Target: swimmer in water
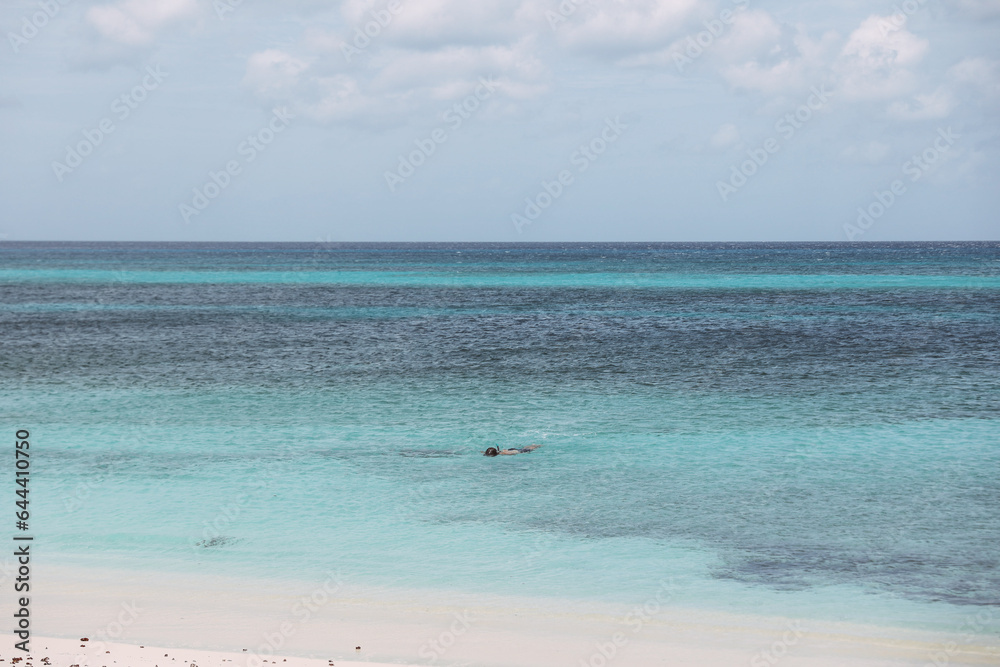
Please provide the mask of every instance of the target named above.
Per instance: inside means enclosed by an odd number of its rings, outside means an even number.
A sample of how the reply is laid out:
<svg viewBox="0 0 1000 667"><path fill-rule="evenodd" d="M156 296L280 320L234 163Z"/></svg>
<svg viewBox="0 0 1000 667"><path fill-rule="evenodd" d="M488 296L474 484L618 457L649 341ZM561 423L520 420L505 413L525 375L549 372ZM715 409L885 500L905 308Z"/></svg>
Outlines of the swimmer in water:
<svg viewBox="0 0 1000 667"><path fill-rule="evenodd" d="M510 448L501 450L496 447L489 447L483 454L488 457L494 457L500 455L517 455L515 454L530 452L542 446L540 445L534 444L527 447L521 448Z"/></svg>

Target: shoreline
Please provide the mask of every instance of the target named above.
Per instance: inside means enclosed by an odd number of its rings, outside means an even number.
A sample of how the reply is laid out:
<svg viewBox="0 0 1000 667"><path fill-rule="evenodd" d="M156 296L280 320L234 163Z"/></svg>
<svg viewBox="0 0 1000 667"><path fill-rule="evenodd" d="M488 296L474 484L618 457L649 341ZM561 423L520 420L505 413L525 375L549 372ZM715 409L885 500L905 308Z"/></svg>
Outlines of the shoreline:
<svg viewBox="0 0 1000 667"><path fill-rule="evenodd" d="M782 638L772 640L769 648L749 655L743 650L724 644L726 637L714 637L715 641L658 643L651 645L615 644L615 638L594 642L588 657L583 658L544 646L536 638L510 637L520 655L515 657L498 655L486 647L475 656L466 652L461 658L441 660L431 659L380 661L334 657L321 658L282 653L255 657L247 650L223 650L97 641L92 638L31 637L31 652L11 651L15 637L8 635L0 659L21 658L27 666L35 662L52 667L110 667L114 665L133 667L261 667L266 664L286 667L384 667L395 666L420 667L431 664L492 666L555 665L605 667L611 664L638 666L670 664L681 666L728 667L736 665L769 666L780 663L789 667L841 667L844 663L861 667L911 667L931 665L996 665L1000 660L1000 647L944 645L897 641L886 638L853 643L846 638L805 633L800 643L786 641L795 634L789 628Z"/></svg>
<svg viewBox="0 0 1000 667"><path fill-rule="evenodd" d="M49 657L53 667L111 667L118 665L162 667L178 665L256 667L278 663L286 667L329 667L329 660L351 666L476 664L500 667L607 667L613 664L631 667L681 665L773 667L838 667L845 663L862 667L926 666L945 659L948 665L1000 664L1000 638L983 634L933 632L847 623L733 614L672 606L666 595L622 614L621 609L576 601L442 594L434 597L414 591L377 591L351 587L333 575L325 581L297 588L285 582L266 582L206 575L171 576L164 573L47 567L33 597L32 658ZM80 662L77 651L90 651L95 661L99 642L107 645L108 661ZM0 658L28 655L12 649L16 639L10 634ZM984 627L995 628L999 619L993 617ZM147 649L154 646L165 649L154 654ZM82 649L78 638L88 637Z"/></svg>
<svg viewBox="0 0 1000 667"><path fill-rule="evenodd" d="M36 660L46 661L41 664L56 667L75 665L79 667L94 667L98 665L121 665L131 667L157 667L161 665L196 665L200 667L230 667L238 662L245 653L239 652L166 647L162 646L112 643L88 640L82 643L80 639L45 637L32 638L32 644L38 647L31 652L14 656L24 656L24 663L31 664ZM285 667L331 667L335 661L316 658L309 658L280 656L264 661L270 664L281 664ZM336 660L337 663L350 667L398 667L401 663L379 663L375 662ZM0 651L0 659L11 655L5 651Z"/></svg>

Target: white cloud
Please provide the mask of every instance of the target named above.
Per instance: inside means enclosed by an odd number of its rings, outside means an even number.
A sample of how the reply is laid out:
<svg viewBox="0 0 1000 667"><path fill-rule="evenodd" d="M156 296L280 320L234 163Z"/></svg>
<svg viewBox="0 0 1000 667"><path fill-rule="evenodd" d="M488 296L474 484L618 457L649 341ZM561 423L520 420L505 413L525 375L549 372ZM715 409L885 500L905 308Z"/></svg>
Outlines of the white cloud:
<svg viewBox="0 0 1000 667"><path fill-rule="evenodd" d="M309 67L309 63L278 49L269 49L251 55L248 60L243 85L257 95L264 98L275 98L288 94L295 89L299 82L299 75Z"/></svg>
<svg viewBox="0 0 1000 667"><path fill-rule="evenodd" d="M810 36L806 25L790 26L781 23L767 11L755 9L735 13L732 23L727 30L708 43L694 61L704 71L713 71L734 89L779 96L804 90L814 85L826 84L838 92L838 98L846 101L891 100L914 94L920 83L916 68L922 61L929 48L928 41L911 33L891 17L869 16L845 39L832 30L817 39ZM895 117L942 117L954 106L946 91L936 92L893 106ZM686 37L676 40L668 49L623 60L621 64L667 66L690 44Z"/></svg>
<svg viewBox="0 0 1000 667"><path fill-rule="evenodd" d="M725 62L730 63L745 60L770 51L781 41L783 32L781 26L764 10L736 11L726 24L716 18L714 33L702 24L674 40L668 47L652 52L640 53L620 60L619 64L626 66L681 66L681 72L696 64Z"/></svg>
<svg viewBox="0 0 1000 667"><path fill-rule="evenodd" d="M724 78L735 88L739 89L756 90L767 93L776 93L789 88L800 88L805 85L804 64L800 59L787 59L770 66L763 65L756 61L749 61L742 64L725 68L722 73Z"/></svg>
<svg viewBox="0 0 1000 667"><path fill-rule="evenodd" d="M71 37L66 43L68 59L77 67L90 68L102 68L119 64L136 63L156 47L158 41L165 32L181 27L199 25L205 8L200 5L198 0L118 0L91 5L83 13L83 21L76 24Z"/></svg>
<svg viewBox="0 0 1000 667"><path fill-rule="evenodd" d="M248 59L242 85L258 99L268 104L291 105L297 114L320 120L337 120L363 113L371 104L363 95L356 79L344 74L310 71L315 62L300 58L280 49L269 49L251 55Z"/></svg>
<svg viewBox="0 0 1000 667"><path fill-rule="evenodd" d="M298 102L298 109L307 116L315 120L324 121L334 121L354 118L363 113L376 111L373 100L364 95L355 79L349 76L340 74L331 76L318 76L309 81L314 100L304 99Z"/></svg>
<svg viewBox="0 0 1000 667"><path fill-rule="evenodd" d="M720 76L734 88L768 93L799 88L813 70L828 66L831 43L837 39L836 33L828 33L818 41L811 40L803 28L782 24L767 11L756 9L750 10L736 9L723 5L732 14L726 23L718 19L721 9L711 21L712 25L698 23L663 49L634 55L617 60L619 65L630 67L666 67L685 75L697 70L700 74ZM818 77L812 76L809 83L815 83Z"/></svg>
<svg viewBox="0 0 1000 667"><path fill-rule="evenodd" d="M719 42L718 57L725 62L719 66L719 73L735 89L761 92L767 94L779 94L801 90L830 80L829 68L840 38L834 31L827 32L817 40L811 38L802 25L794 29L778 24L771 16L759 11L747 13L734 22L732 34Z"/></svg>
<svg viewBox="0 0 1000 667"><path fill-rule="evenodd" d="M200 12L196 0L122 0L115 3L94 6L88 9L85 15L85 20L101 37L114 43L130 47L141 47L150 45L154 40L158 31L182 21L196 18Z"/></svg>
<svg viewBox="0 0 1000 667"><path fill-rule="evenodd" d="M964 103L973 102L985 102L1000 95L1000 63L986 58L978 57L964 59L949 69L944 83L931 92L918 94L907 100L897 100L888 106L887 115L891 118L902 120L926 120L946 118L958 107L960 97Z"/></svg>
<svg viewBox="0 0 1000 667"><path fill-rule="evenodd" d="M950 4L954 5L960 13L975 19L992 18L1000 16L1000 0L952 0Z"/></svg>
<svg viewBox="0 0 1000 667"><path fill-rule="evenodd" d="M771 54L775 47L780 47L783 41L784 31L782 27L768 12L761 10L748 10L734 15L731 27L712 46L712 53L717 53L722 59L732 62L748 58Z"/></svg>
<svg viewBox="0 0 1000 667"><path fill-rule="evenodd" d="M912 101L895 101L887 108L887 113L890 118L902 120L918 120L937 119L947 117L956 106L956 101L950 91L944 87L940 87L931 93L915 95Z"/></svg>
<svg viewBox="0 0 1000 667"><path fill-rule="evenodd" d="M690 19L700 12L701 4L698 0L590 0L578 4L578 9L568 16L565 22L555 23L557 39L562 45L581 50L597 52L632 53L653 50L663 47L681 35ZM552 3L549 11L556 8L556 3Z"/></svg>
<svg viewBox="0 0 1000 667"><path fill-rule="evenodd" d="M432 52L415 52L393 58L380 68L373 81L373 87L384 90L394 90L422 88L430 92L433 98L444 99L469 94L479 76L493 76L505 78L510 83L518 82L530 86L539 84L544 73L543 65L533 54L529 39L516 44L508 46L471 47L467 46L446 47Z"/></svg>
<svg viewBox="0 0 1000 667"><path fill-rule="evenodd" d="M389 44L421 48L435 48L444 45L474 45L495 44L514 39L532 26L523 24L521 20L527 5L533 4L527 0L478 0L474 2L467 0L399 0L401 6L388 22L384 2L373 3L369 0L345 0L341 6L341 12L351 34L357 29L362 29L369 22L380 19L387 24L380 38Z"/></svg>
<svg viewBox="0 0 1000 667"><path fill-rule="evenodd" d="M884 17L873 15L866 19L849 37L835 66L840 79L839 88L846 99L889 99L910 93L917 84L916 75L908 68L919 63L928 49L928 41L914 35L904 28L898 28L889 16Z"/></svg>
<svg viewBox="0 0 1000 667"><path fill-rule="evenodd" d="M248 59L244 86L268 104L288 104L307 117L330 123L364 117L388 124L469 94L482 76L501 81L501 95L511 100L531 99L549 91L549 65L567 62L576 53L613 56L617 65L652 67L675 73L674 53L683 48L687 37L706 29L700 19L717 17L724 4L711 6L704 0L570 0L562 5L576 7L553 28L545 16L561 6L549 0L402 0L389 21L385 0L344 0L337 10L345 23L336 29L308 26L298 42L256 53ZM878 102L890 118L906 120L937 119L950 115L958 104L960 86L1000 90L995 62L983 59L967 59L949 70L949 79L934 88L919 76L930 43L907 29L896 17L873 15L863 20L846 38L832 31L813 36L806 25L786 25L764 9L734 10L732 19L695 60L700 74L719 77L733 89L763 94L762 105L787 104L788 97L822 84L835 91L839 102ZM367 46L346 59L341 49L354 41L354 30L381 18L383 25ZM738 132L724 126L711 141L716 148L739 141ZM570 48L568 53L550 50L553 42ZM870 146L857 155L878 155Z"/></svg>
<svg viewBox="0 0 1000 667"><path fill-rule="evenodd" d="M343 57L339 50L310 57L298 57L284 50L271 49L253 54L248 60L243 83L257 98L269 104L286 104L305 116L320 122L332 122L364 119L378 124L400 122L410 114L460 99L472 93L483 79L496 82L499 95L512 99L524 99L536 96L547 89L546 72L525 41L509 46L450 46L431 51L387 49L349 70L345 70ZM314 45L321 41L314 35L302 43Z"/></svg>
<svg viewBox="0 0 1000 667"><path fill-rule="evenodd" d="M286 104L318 122L358 120L380 124L400 122L408 116L472 94L482 77L498 83L498 95L514 101L535 97L547 90L548 71L537 54L537 30L549 30L539 10L545 0L400 0L395 12L388 9L387 1L345 0L339 9L344 25L336 30L307 28L297 43L256 53L248 59L244 86L268 104Z"/></svg>
<svg viewBox="0 0 1000 667"><path fill-rule="evenodd" d="M966 86L978 89L990 96L1000 95L1000 62L977 56L976 58L966 58L948 70L949 78L955 86Z"/></svg>

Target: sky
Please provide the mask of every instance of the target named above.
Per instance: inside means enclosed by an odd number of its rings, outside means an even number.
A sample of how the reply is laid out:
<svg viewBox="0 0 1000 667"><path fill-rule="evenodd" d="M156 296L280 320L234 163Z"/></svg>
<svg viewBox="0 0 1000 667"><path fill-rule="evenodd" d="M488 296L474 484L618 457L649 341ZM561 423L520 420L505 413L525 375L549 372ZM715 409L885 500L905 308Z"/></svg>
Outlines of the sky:
<svg viewBox="0 0 1000 667"><path fill-rule="evenodd" d="M0 239L115 241L818 241L997 240L1000 232L1000 0L771 1L743 0L0 0Z"/></svg>

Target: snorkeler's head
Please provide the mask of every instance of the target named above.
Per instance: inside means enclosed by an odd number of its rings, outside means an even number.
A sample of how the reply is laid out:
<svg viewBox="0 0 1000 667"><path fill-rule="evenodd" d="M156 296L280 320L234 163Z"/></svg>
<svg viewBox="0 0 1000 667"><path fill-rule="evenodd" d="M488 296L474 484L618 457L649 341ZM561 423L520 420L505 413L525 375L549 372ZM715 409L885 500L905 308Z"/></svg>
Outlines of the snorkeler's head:
<svg viewBox="0 0 1000 667"><path fill-rule="evenodd" d="M498 456L499 452L497 448L495 447L489 447L484 453L485 456L493 457Z"/></svg>

